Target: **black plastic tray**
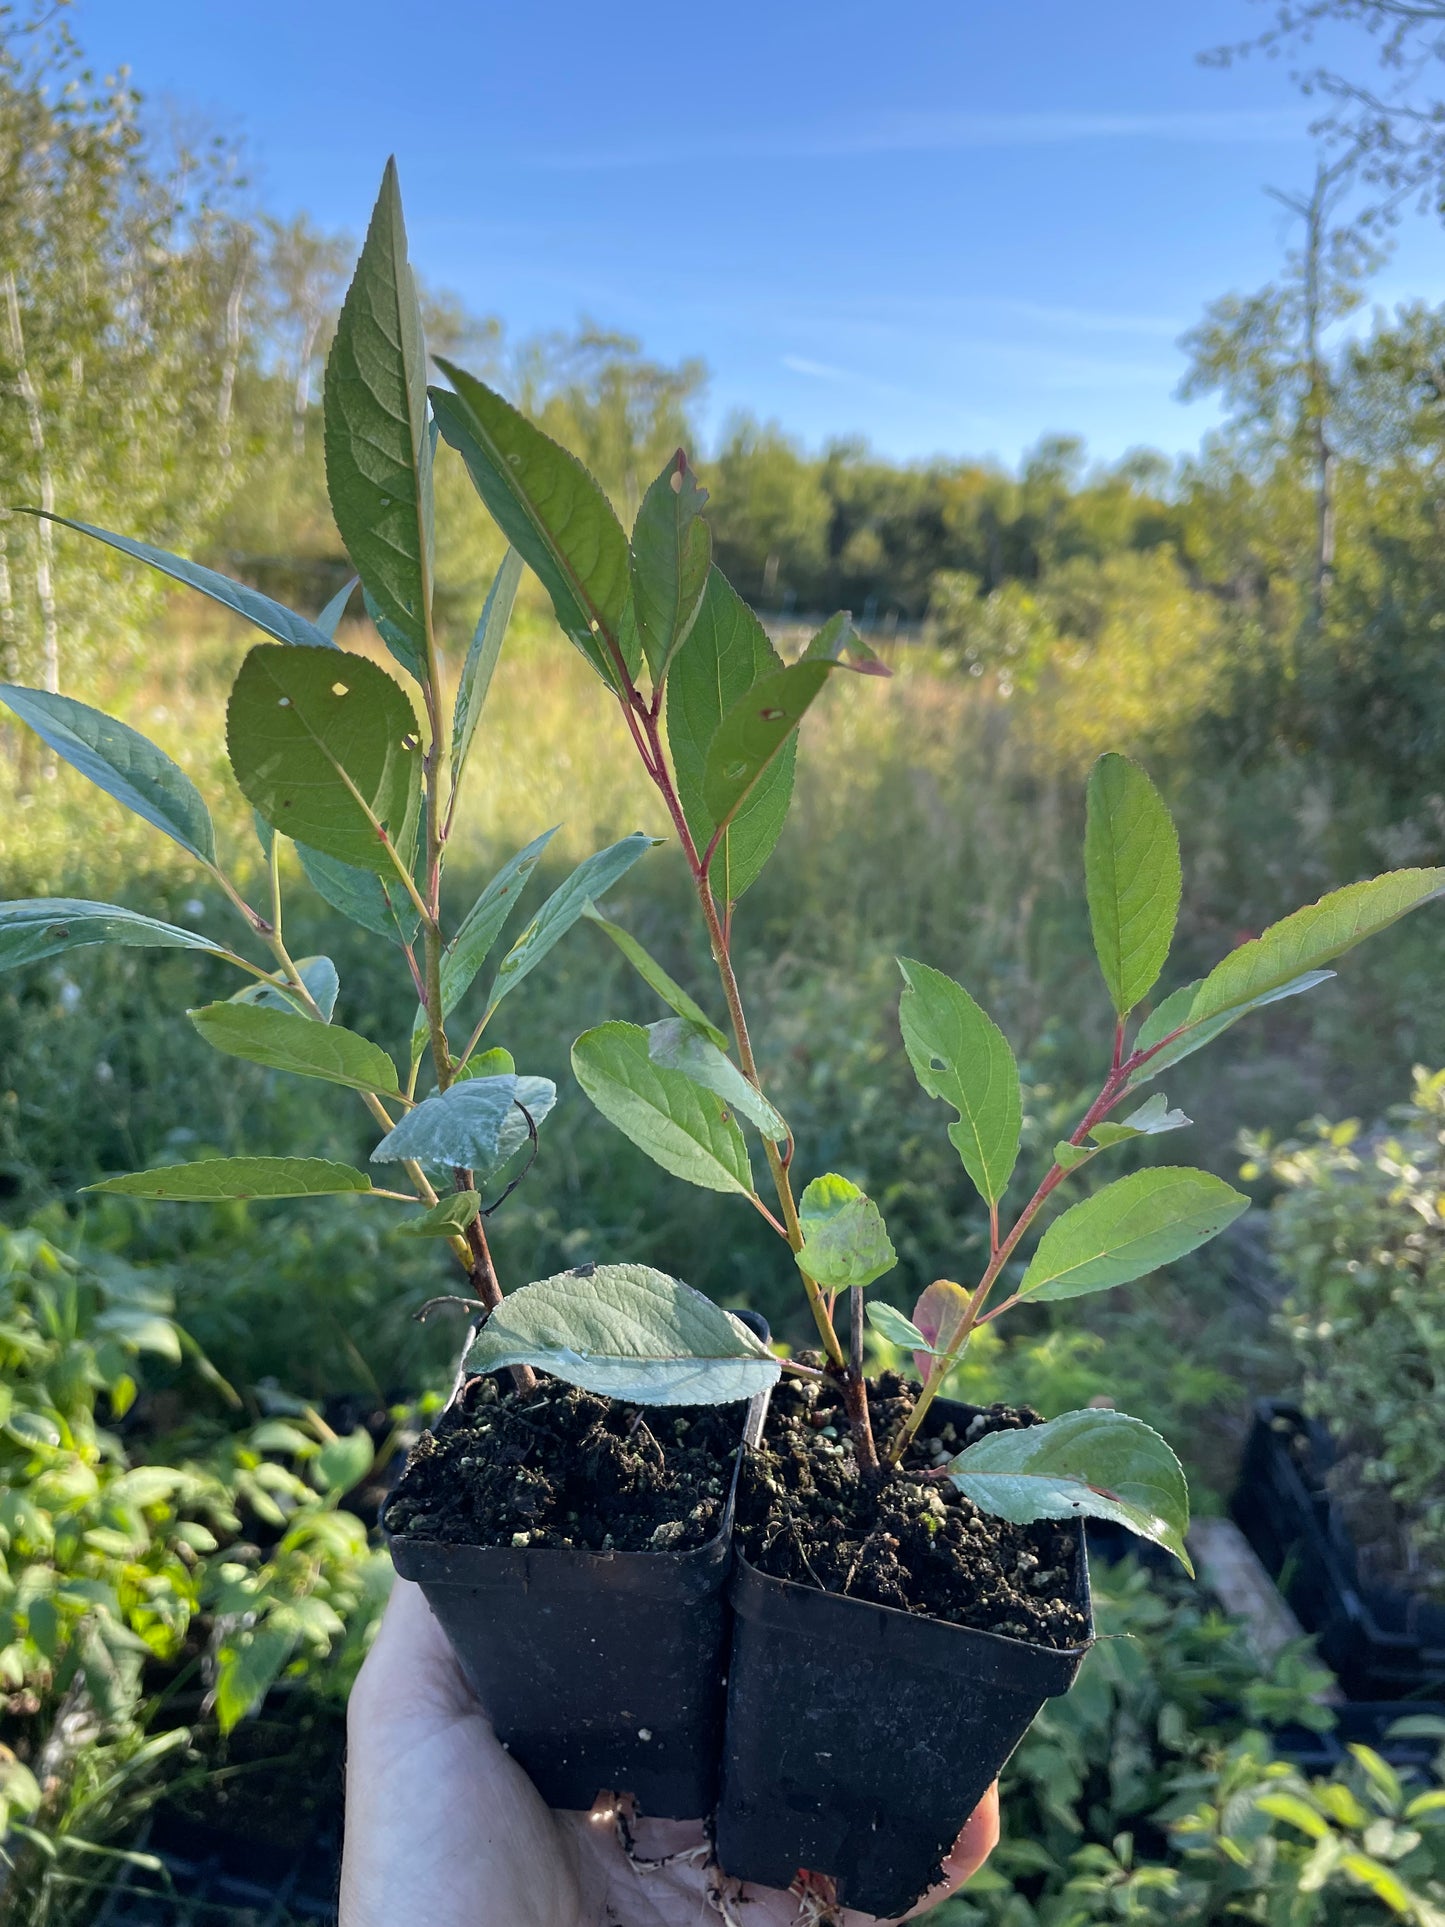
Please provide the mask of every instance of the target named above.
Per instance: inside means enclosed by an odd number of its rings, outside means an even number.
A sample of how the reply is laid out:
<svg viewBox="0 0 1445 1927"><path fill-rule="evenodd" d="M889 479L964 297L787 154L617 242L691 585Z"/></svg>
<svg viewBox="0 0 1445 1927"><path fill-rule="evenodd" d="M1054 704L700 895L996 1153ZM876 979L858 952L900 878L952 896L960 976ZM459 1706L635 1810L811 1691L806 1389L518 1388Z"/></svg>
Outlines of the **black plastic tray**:
<svg viewBox="0 0 1445 1927"><path fill-rule="evenodd" d="M1335 1453L1327 1429L1287 1401L1263 1400L1257 1403L1230 1512L1250 1543L1351 1700L1412 1702L1404 1711L1445 1713L1445 1606L1395 1587L1361 1581L1356 1549L1325 1482Z"/></svg>

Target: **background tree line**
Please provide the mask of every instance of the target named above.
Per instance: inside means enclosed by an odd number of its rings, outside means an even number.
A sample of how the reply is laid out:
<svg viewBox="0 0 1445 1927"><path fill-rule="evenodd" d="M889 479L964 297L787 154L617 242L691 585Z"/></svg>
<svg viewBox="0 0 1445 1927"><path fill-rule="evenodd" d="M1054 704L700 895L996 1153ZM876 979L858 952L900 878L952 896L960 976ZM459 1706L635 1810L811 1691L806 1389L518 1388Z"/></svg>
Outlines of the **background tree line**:
<svg viewBox="0 0 1445 1927"><path fill-rule="evenodd" d="M1227 419L1196 454L1174 462L1148 449L1093 467L1077 439L1046 437L1017 467L950 459L894 464L849 440L810 453L774 424L736 417L704 458L719 562L761 611L783 617L848 606L866 623L919 625L957 667L1032 705L1033 727L1068 761L1084 761L1105 739L1257 758L1319 749L1344 772L1363 763L1408 805L1434 793L1445 731L1438 652L1445 602L1440 557L1445 447L1445 309L1409 304L1346 340L1337 325L1361 305L1389 223L1408 197L1439 193L1426 119L1389 119L1368 89L1307 68L1300 79L1324 99L1319 173L1305 194L1284 195L1296 232L1274 283L1217 300L1189 335L1185 394L1219 394ZM53 508L195 554L318 608L348 572L325 508L317 414L321 375L354 241L258 211L232 146L157 125L129 86L93 76L56 9L11 0L0 22L0 501ZM522 342L433 289L427 331L439 350L474 365L583 456L629 519L647 481L679 441L696 448L704 364L659 365L634 340L594 325ZM0 511L0 667L57 688L97 655L120 659L158 606L146 576L26 515ZM1437 63L1444 8L1326 0L1281 8L1262 40L1291 46L1324 18L1373 21L1385 62ZM444 578L460 583L458 626L496 557L449 468L441 485L458 491Z"/></svg>

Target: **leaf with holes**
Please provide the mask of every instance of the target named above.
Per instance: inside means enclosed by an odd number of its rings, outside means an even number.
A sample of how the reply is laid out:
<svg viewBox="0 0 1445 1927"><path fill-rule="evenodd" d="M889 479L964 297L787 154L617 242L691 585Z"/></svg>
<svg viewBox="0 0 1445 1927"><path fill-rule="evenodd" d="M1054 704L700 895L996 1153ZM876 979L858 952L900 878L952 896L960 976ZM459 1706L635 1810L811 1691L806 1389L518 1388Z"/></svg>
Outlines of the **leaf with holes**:
<svg viewBox="0 0 1445 1927"><path fill-rule="evenodd" d="M0 683L0 699L53 750L99 788L206 863L214 863L216 851L212 820L199 792L180 766L139 732L79 701L52 693Z"/></svg>
<svg viewBox="0 0 1445 1927"><path fill-rule="evenodd" d="M382 831L402 863L409 859L415 839L421 791L421 753L417 722L409 699L388 674L361 656L260 644L246 656L233 688L227 710L227 743L232 766L244 795L274 828L339 861L386 876L395 871Z"/></svg>
<svg viewBox="0 0 1445 1927"><path fill-rule="evenodd" d="M1122 1018L1149 993L1167 959L1179 908L1182 881L1178 837L1168 811L1148 775L1128 758L1110 752L1097 760L1088 781L1085 868L1093 940L1103 975L1116 1011Z"/></svg>
<svg viewBox="0 0 1445 1927"><path fill-rule="evenodd" d="M524 564L517 550L509 546L496 573L471 640L456 690L451 747L451 781L455 790L485 703L510 619Z"/></svg>
<svg viewBox="0 0 1445 1927"><path fill-rule="evenodd" d="M1042 1425L989 1433L949 1460L948 1472L956 1488L982 1510L1016 1524L1084 1515L1113 1521L1167 1549L1193 1574L1184 1538L1189 1522L1188 1488L1178 1460L1163 1439L1140 1420L1112 1411L1091 1409L1069 1413Z"/></svg>
<svg viewBox="0 0 1445 1927"><path fill-rule="evenodd" d="M751 1195L753 1188L748 1153L740 1127L725 1100L681 1072L660 1066L651 1059L648 1033L640 1027L614 1021L584 1033L572 1047L572 1065L581 1088L600 1112L667 1172L702 1188Z"/></svg>
<svg viewBox="0 0 1445 1927"><path fill-rule="evenodd" d="M1134 1281L1198 1248L1225 1228L1249 1207L1249 1199L1213 1174L1188 1168L1154 1167L1121 1178L1070 1208L1048 1228L1033 1255L1017 1294L1023 1299L1050 1301L1070 1298Z"/></svg>
<svg viewBox="0 0 1445 1927"><path fill-rule="evenodd" d="M1344 954L1366 938L1385 929L1417 907L1445 893L1445 868L1399 870L1339 889L1264 930L1260 937L1237 947L1201 983L1188 1013L1192 1025L1258 1002Z"/></svg>
<svg viewBox="0 0 1445 1927"><path fill-rule="evenodd" d="M786 1123L765 1097L704 1030L681 1018L672 1018L648 1025L649 1053L653 1062L667 1069L679 1071L721 1098L732 1110L752 1123L764 1136L776 1143L784 1143L789 1135Z"/></svg>
<svg viewBox="0 0 1445 1927"><path fill-rule="evenodd" d="M417 291L409 260L395 160L388 161L356 270L339 314L324 381L324 442L327 488L338 531L380 616L398 630L407 650L406 666L423 678L426 674L433 543L433 459L429 430L425 345Z"/></svg>
<svg viewBox="0 0 1445 1927"><path fill-rule="evenodd" d="M122 1175L93 1184L83 1189L162 1200L200 1202L371 1193L372 1185L366 1174L351 1167L324 1159L256 1156L240 1156L208 1159Z"/></svg>
<svg viewBox="0 0 1445 1927"><path fill-rule="evenodd" d="M675 981L631 934L605 917L591 904L582 911L587 920L606 933L643 979L670 1008L696 1028L720 1050L726 1050L728 1043L725 1033L712 1023L696 1002Z"/></svg>
<svg viewBox="0 0 1445 1927"><path fill-rule="evenodd" d="M995 1205L1006 1189L1017 1159L1022 1119L1020 1079L1011 1048L1000 1030L965 990L945 974L912 960L898 959L906 984L900 1003L900 1020L905 1046L920 1086L931 1096L942 1099L959 1113L959 1122L949 1127L949 1136L973 1182L989 1205Z"/></svg>
<svg viewBox="0 0 1445 1927"><path fill-rule="evenodd" d="M757 618L714 566L690 634L675 654L667 682L666 727L678 792L690 833L700 855L710 844L718 826L705 794L709 755L725 716L759 680L784 667ZM736 901L756 879L780 836L792 795L796 739L789 737L744 801L720 839L711 870L715 893L726 902Z"/></svg>
<svg viewBox="0 0 1445 1927"><path fill-rule="evenodd" d="M371 1162L419 1161L427 1165L458 1169L495 1166L504 1126L514 1106L518 1081L514 1075L503 1075L465 1079L422 1101L393 1127L371 1153Z"/></svg>
<svg viewBox="0 0 1445 1927"><path fill-rule="evenodd" d="M489 1372L524 1363L569 1383L615 1400L644 1405L727 1403L749 1399L777 1382L781 1365L751 1331L700 1293L643 1264L595 1265L530 1284L509 1294L491 1315L468 1355L468 1370Z"/></svg>
<svg viewBox="0 0 1445 1927"><path fill-rule="evenodd" d="M815 660L800 662L760 677L722 717L708 749L703 780L704 800L716 830L730 825L778 758L793 744L803 717L827 681L835 664Z"/></svg>
<svg viewBox="0 0 1445 1927"><path fill-rule="evenodd" d="M70 518L37 511L25 511L91 537L149 566L223 605L282 644L334 648L331 636L322 628L252 588L195 563L143 543Z"/></svg>
<svg viewBox="0 0 1445 1927"><path fill-rule="evenodd" d="M550 597L561 629L611 687L620 687L617 667L606 640L620 641L623 611L629 592L629 555L626 537L602 489L583 465L493 390L439 356L436 362L453 386L451 391L433 388L430 399L444 440L461 455L477 491L504 535L536 573Z"/></svg>
<svg viewBox="0 0 1445 1927"><path fill-rule="evenodd" d="M76 947L104 943L133 947L176 947L219 953L221 946L200 933L172 925L116 905L66 898L18 899L0 903L0 970L17 968Z"/></svg>
<svg viewBox="0 0 1445 1927"><path fill-rule="evenodd" d="M360 1091L395 1096L399 1094L396 1065L385 1051L359 1034L332 1023L321 1023L296 1011L220 1002L188 1012L191 1022L204 1039L221 1052L268 1067L338 1084Z"/></svg>
<svg viewBox="0 0 1445 1927"><path fill-rule="evenodd" d="M700 487L681 448L645 493L634 527L631 544L631 576L633 616L655 690L662 688L675 653L687 639L700 607L711 564L711 533L701 514L708 492Z"/></svg>

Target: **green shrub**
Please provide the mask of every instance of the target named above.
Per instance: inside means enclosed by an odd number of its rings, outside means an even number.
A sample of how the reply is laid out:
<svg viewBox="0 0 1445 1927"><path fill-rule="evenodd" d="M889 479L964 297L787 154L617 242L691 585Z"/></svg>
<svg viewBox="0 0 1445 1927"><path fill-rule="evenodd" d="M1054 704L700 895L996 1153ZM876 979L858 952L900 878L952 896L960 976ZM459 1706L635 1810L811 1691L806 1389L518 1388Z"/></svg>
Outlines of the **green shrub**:
<svg viewBox="0 0 1445 1927"><path fill-rule="evenodd" d="M1445 1430L1439 1419L1445 1400L1445 1073L1416 1069L1411 1100L1391 1111L1389 1125L1366 1135L1357 1122L1315 1122L1313 1142L1253 1143L1254 1170L1266 1169L1286 1187L1271 1212L1271 1246L1292 1287L1282 1316L1301 1376L1303 1401L1310 1412L1327 1421L1348 1455L1350 1476L1387 1495L1408 1528L1408 1543L1397 1546L1421 1587L1445 1593Z"/></svg>
<svg viewBox="0 0 1445 1927"><path fill-rule="evenodd" d="M1049 1703L1004 1774L1003 1841L987 1867L935 1917L939 1927L1084 1927L1116 1921L1213 1927L1246 1920L1267 1927L1353 1927L1395 1919L1438 1927L1445 1898L1445 1792L1409 1787L1371 1750L1355 1746L1348 1766L1314 1781L1273 1757L1266 1729L1288 1723L1328 1731L1334 1716L1317 1696L1328 1680L1301 1645L1262 1670L1239 1625L1203 1605L1195 1588L1151 1579L1128 1563L1094 1573L1099 1639L1070 1695Z"/></svg>
<svg viewBox="0 0 1445 1927"><path fill-rule="evenodd" d="M33 1922L52 1918L45 1882L69 1877L72 1849L83 1856L132 1818L141 1789L191 1737L176 1721L177 1694L198 1698L223 1732L255 1708L282 1675L345 1685L355 1670L391 1576L386 1553L369 1549L366 1527L339 1502L370 1473L376 1453L365 1429L339 1436L300 1401L272 1400L288 1414L256 1419L176 1322L163 1272L140 1270L105 1252L67 1253L34 1230L0 1233L0 1696L9 1716L0 1757L0 1851L16 1862L0 1917ZM149 1365L179 1376L191 1417L184 1450L153 1436L141 1382Z"/></svg>

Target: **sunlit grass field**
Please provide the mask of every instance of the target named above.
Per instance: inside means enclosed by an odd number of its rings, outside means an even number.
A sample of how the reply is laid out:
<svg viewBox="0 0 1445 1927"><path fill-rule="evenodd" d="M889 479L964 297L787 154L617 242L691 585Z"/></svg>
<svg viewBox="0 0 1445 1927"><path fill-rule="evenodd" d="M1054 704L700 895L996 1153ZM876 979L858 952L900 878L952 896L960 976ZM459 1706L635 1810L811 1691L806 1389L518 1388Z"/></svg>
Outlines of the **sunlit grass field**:
<svg viewBox="0 0 1445 1927"><path fill-rule="evenodd" d="M883 1207L902 1262L882 1289L904 1306L931 1277L977 1270L984 1224L944 1130L948 1115L916 1090L897 1036L898 953L914 955L958 975L1003 1024L1021 1060L1027 1108L1021 1196L1102 1075L1112 1025L1089 943L1081 875L1082 779L1060 698L1009 702L920 647L895 652L892 680L840 677L806 723L794 810L774 859L736 913L740 972L768 1088L795 1128L801 1179L835 1167L865 1184ZM454 1333L413 1324L411 1309L446 1283L446 1255L390 1239L384 1202L190 1208L77 1197L95 1176L209 1150L328 1154L364 1162L375 1134L347 1093L214 1056L185 1021L185 1009L240 986L224 964L180 952L77 951L0 980L0 1177L5 1207L173 1272L184 1316L230 1373L321 1395L347 1386L395 1392L445 1372ZM513 1285L588 1258L650 1261L730 1302L760 1306L798 1343L786 1256L746 1205L673 1182L591 1111L570 1077L569 1041L593 1021L660 1014L602 934L580 925L500 1011L489 1037L562 1091L535 1170L493 1223L503 1280ZM1168 1080L1168 1096L1198 1122L1172 1155L1237 1177L1239 1128L1288 1130L1313 1113L1377 1115L1404 1090L1411 1063L1445 1057L1445 992L1434 964L1440 934L1426 913L1344 962L1339 981L1244 1025ZM559 825L530 903L590 851L631 830L667 831L611 700L580 658L535 607L522 609L493 686L452 848L448 908L455 922L496 865L544 828ZM1026 1314L1011 1353L991 1341L976 1350L969 1389L1063 1408L1103 1395L1164 1424L1208 1468L1224 1464L1229 1417L1276 1368L1266 1317L1234 1303L1236 1262L1229 1248L1167 1277L1075 1307L1055 1326L1042 1306ZM1197 973L1244 935L1338 882L1408 859L1409 826L1384 822L1369 796L1343 797L1306 764L1205 771L1147 757L1181 822L1187 903L1164 989ZM246 931L214 886L179 850L14 733L0 769L0 883L5 895L62 894L115 900L195 926L245 950ZM74 691L142 729L180 760L212 804L225 868L243 890L258 890L260 850L224 760L224 695L250 639L240 627L192 627L179 609L127 669ZM353 928L317 899L288 859L285 916L292 955L326 951L341 971L338 1019L404 1054L415 1005L401 953ZM609 898L609 907L718 1018L722 1008L678 852L664 843ZM340 640L368 648L369 631L356 624Z"/></svg>

